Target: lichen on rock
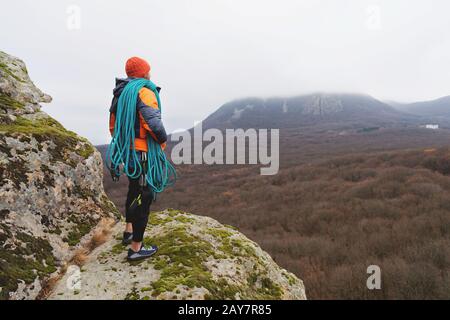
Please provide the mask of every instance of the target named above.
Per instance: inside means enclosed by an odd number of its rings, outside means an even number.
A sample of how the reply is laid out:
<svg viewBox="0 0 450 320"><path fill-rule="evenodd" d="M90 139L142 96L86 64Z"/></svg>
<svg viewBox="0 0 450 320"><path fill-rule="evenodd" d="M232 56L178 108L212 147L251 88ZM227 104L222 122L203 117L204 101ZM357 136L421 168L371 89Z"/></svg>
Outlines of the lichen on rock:
<svg viewBox="0 0 450 320"><path fill-rule="evenodd" d="M146 232L145 244L158 245L159 251L149 260L129 264L126 259L127 248L121 245L120 239L121 225L116 228L116 236L93 252L88 261L82 268L80 287L76 290L68 289L66 285L69 275L62 279L49 299L140 299L144 300L163 299L306 299L303 283L294 275L279 267L267 253L237 230L221 224L213 219L168 209L164 211L152 213Z"/></svg>
<svg viewBox="0 0 450 320"><path fill-rule="evenodd" d="M87 140L68 130L41 110L40 102L50 102L52 98L38 89L30 80L25 64L20 60L0 51L0 240L0 299L34 299L39 292L41 283L56 271L89 234L92 228L104 217L118 215L117 210L104 193L102 182L102 163L100 155Z"/></svg>

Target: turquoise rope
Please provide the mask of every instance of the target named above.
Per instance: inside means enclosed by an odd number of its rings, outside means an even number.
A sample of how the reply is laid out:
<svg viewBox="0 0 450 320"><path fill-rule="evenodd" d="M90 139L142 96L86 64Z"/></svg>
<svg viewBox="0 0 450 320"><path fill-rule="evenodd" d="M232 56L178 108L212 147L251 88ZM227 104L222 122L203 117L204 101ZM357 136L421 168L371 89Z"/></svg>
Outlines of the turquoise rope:
<svg viewBox="0 0 450 320"><path fill-rule="evenodd" d="M133 179L139 178L142 174L143 170L138 152L135 149L135 135L136 105L138 98L139 91L144 87L153 91L156 97L160 111L162 112L161 104L159 94L156 85L149 80L143 79L133 79L125 87L119 98L117 107L114 133L106 155L108 169L113 170L119 177L123 172L129 177ZM155 193L159 193L163 192L165 188L174 184L176 180L176 170L167 158L160 145L153 139L149 136L147 139L148 146L147 167L146 181L151 188Z"/></svg>

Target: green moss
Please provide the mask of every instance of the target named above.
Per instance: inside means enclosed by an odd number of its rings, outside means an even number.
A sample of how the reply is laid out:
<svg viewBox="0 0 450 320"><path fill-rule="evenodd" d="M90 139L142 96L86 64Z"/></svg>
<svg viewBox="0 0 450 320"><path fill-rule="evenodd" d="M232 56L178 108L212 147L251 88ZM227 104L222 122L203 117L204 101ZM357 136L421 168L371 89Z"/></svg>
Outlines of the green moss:
<svg viewBox="0 0 450 320"><path fill-rule="evenodd" d="M165 259L166 257L157 256L153 262L153 266L156 270L160 270L167 266L168 265L168 261Z"/></svg>
<svg viewBox="0 0 450 320"><path fill-rule="evenodd" d="M4 132L12 135L23 134L32 135L40 144L51 139L57 147L47 151L49 151L54 161L60 161L65 162L74 167L78 164L74 161L66 156L66 151L68 150L76 153L85 159L94 153L94 149L90 143L85 139L79 137L75 133L65 129L59 122L49 117L38 119L33 121L23 117L18 117L14 122L0 125L0 132ZM84 144L81 148L77 148L80 141Z"/></svg>
<svg viewBox="0 0 450 320"><path fill-rule="evenodd" d="M6 107L6 109L19 109L24 107L24 104L20 102L15 100L9 96L3 93L0 93L0 106L2 107Z"/></svg>
<svg viewBox="0 0 450 320"><path fill-rule="evenodd" d="M161 275L159 279L153 282L150 287L141 288L140 292L152 291L152 296L156 297L164 292L175 293L180 293L179 286L191 288L204 288L208 291L204 299L234 299L238 296L243 299L277 299L281 297L282 290L278 286L256 269L249 279L248 283L242 286L229 283L225 278L213 279L211 272L204 263L211 258L217 259L230 258L248 257L257 259L254 248L242 240L234 238L235 232L227 228L209 228L206 232L220 240L221 244L218 250L208 241L192 234L188 231L186 223L192 223L196 220L186 215L180 217L181 212L173 210L166 215L162 213L152 213L149 223L149 230L151 235L151 226L159 226L172 221L177 221L182 223L171 225L167 233L155 236L149 236L144 239L144 245L157 245L159 249L157 255L152 259L148 261L155 269L160 271ZM127 295L127 299L143 299L135 289ZM111 249L115 253L121 253L126 248L119 243ZM222 254L221 250L225 251L227 255Z"/></svg>
<svg viewBox="0 0 450 320"><path fill-rule="evenodd" d="M75 246L76 245L80 242L81 238L90 232L91 228L91 226L87 224L82 224L76 227L76 229L69 232L67 236L64 240L65 241L71 246Z"/></svg>
<svg viewBox="0 0 450 320"><path fill-rule="evenodd" d="M130 292L126 295L125 300L140 300L141 298L136 288L133 288L131 292Z"/></svg>
<svg viewBox="0 0 450 320"><path fill-rule="evenodd" d="M79 155L86 159L90 157L94 152L94 147L89 143L85 143L83 146L83 147L76 151Z"/></svg>
<svg viewBox="0 0 450 320"><path fill-rule="evenodd" d="M149 225L157 226L158 225L162 225L173 221L174 219L171 217L159 217L161 216L157 213L151 213L149 219Z"/></svg>
<svg viewBox="0 0 450 320"><path fill-rule="evenodd" d="M71 246L75 246L80 242L81 238L90 232L96 223L94 220L88 219L82 219L78 214L74 213L70 213L69 216L68 221L75 224L75 226L67 235L63 240Z"/></svg>
<svg viewBox="0 0 450 320"><path fill-rule="evenodd" d="M297 282L298 281L297 278L292 275L285 272L283 272L283 276L288 280L289 285L295 285Z"/></svg>
<svg viewBox="0 0 450 320"><path fill-rule="evenodd" d="M233 233L225 229L217 228L209 228L207 231L207 233L219 238L223 240L227 240L228 239L233 235Z"/></svg>
<svg viewBox="0 0 450 320"><path fill-rule="evenodd" d="M94 191L91 190L86 188L81 188L80 185L74 185L70 191L69 197L70 196L73 194L86 200L95 198L95 194Z"/></svg>
<svg viewBox="0 0 450 320"><path fill-rule="evenodd" d="M21 82L25 82L25 81L16 76L13 71L10 70L7 65L1 62L0 63L0 69L8 75L15 79L17 81Z"/></svg>
<svg viewBox="0 0 450 320"><path fill-rule="evenodd" d="M26 67L25 66L21 68L22 71L27 75L28 75L28 71Z"/></svg>
<svg viewBox="0 0 450 320"><path fill-rule="evenodd" d="M258 277L256 273L254 273L250 275L247 280L249 284L249 286L254 286L256 283L258 279Z"/></svg>
<svg viewBox="0 0 450 320"><path fill-rule="evenodd" d="M114 204L106 195L102 194L100 202L100 206L104 213L113 213L116 218L116 219L120 220L122 218L122 214L120 212L116 207Z"/></svg>
<svg viewBox="0 0 450 320"><path fill-rule="evenodd" d="M42 279L47 276L56 271L55 259L52 253L52 248L46 239L36 238L24 233L20 232L16 234L16 241L17 247L11 250L4 246L0 251L0 286L2 289L0 293L0 299L8 299L9 293L17 290L19 281L23 281L27 284L31 283L37 278ZM1 225L2 230L11 240L12 236L7 225Z"/></svg>
<svg viewBox="0 0 450 320"><path fill-rule="evenodd" d="M49 229L49 233L55 234L57 235L61 235L62 231L59 227L55 227L54 229L50 230Z"/></svg>
<svg viewBox="0 0 450 320"><path fill-rule="evenodd" d="M261 299L267 299L280 298L282 294L282 292L281 288L270 279L266 277L267 278L262 278L261 283L261 287L258 291L258 293Z"/></svg>
<svg viewBox="0 0 450 320"><path fill-rule="evenodd" d="M5 125L0 125L0 131L15 135L20 133L30 135L36 138L39 142L43 142L49 140L53 141L57 147L53 150L49 150L55 161L65 161L64 150L66 148L74 149L78 140L75 134L65 129L57 122L51 118L32 121L23 117L17 117L15 122Z"/></svg>
<svg viewBox="0 0 450 320"><path fill-rule="evenodd" d="M122 245L121 241L120 243L118 243L112 247L111 252L112 254L116 255L120 254L126 250L126 246Z"/></svg>
<svg viewBox="0 0 450 320"><path fill-rule="evenodd" d="M174 217L181 214L185 214L185 213L179 210L174 209L170 208L166 210L169 216Z"/></svg>
<svg viewBox="0 0 450 320"><path fill-rule="evenodd" d="M222 238L222 243L219 249L227 255L230 256L238 257L240 256L257 257L256 253L253 247L243 241L239 239L229 237L226 237Z"/></svg>
<svg viewBox="0 0 450 320"><path fill-rule="evenodd" d="M254 297L261 300L274 299L280 299L282 295L282 289L269 278L261 274L255 273L249 276L247 280L249 287L256 288L256 291ZM258 281L261 282L258 287Z"/></svg>
<svg viewBox="0 0 450 320"><path fill-rule="evenodd" d="M271 285L270 290L265 287L264 292L260 292L255 288L249 287L243 288L239 286L229 284L225 279L213 280L211 273L203 264L209 257L213 257L217 259L223 257L214 248L210 243L188 233L182 225L172 230L166 235L151 238L147 236L145 243L158 245L159 249L157 258L153 261L155 269L161 270L161 275L160 279L152 283L153 295L156 296L164 292L169 292L175 290L178 285L190 287L188 288L201 287L206 288L209 292L208 299L235 299L238 292L242 298L256 297L267 298L270 293L277 294ZM225 229L211 228L208 232L222 239L228 238L233 234ZM277 298L275 294L272 298ZM266 280L265 284L269 285Z"/></svg>
<svg viewBox="0 0 450 320"><path fill-rule="evenodd" d="M153 290L153 295L158 295L165 292L174 290L178 285L183 285L190 288L199 287L205 287L211 292L212 296L218 299L223 298L232 298L223 296L219 290L219 284L212 281L212 276L203 263L210 256L214 256L214 250L211 244L205 241L191 235L181 226L171 230L170 234L153 238L149 237L145 238L145 243L158 245L159 248L158 255L168 257L168 262L161 258L157 260L157 268L161 268L161 275L160 279L152 283Z"/></svg>
<svg viewBox="0 0 450 320"><path fill-rule="evenodd" d="M253 247L247 243L239 239L231 237L236 234L229 230L222 228L208 228L207 233L212 235L221 240L222 245L218 248L229 256L249 256L256 257L256 253Z"/></svg>
<svg viewBox="0 0 450 320"><path fill-rule="evenodd" d="M175 220L179 222L188 224L189 223L193 223L195 220L192 218L187 217L182 215L178 216L177 217L176 215Z"/></svg>

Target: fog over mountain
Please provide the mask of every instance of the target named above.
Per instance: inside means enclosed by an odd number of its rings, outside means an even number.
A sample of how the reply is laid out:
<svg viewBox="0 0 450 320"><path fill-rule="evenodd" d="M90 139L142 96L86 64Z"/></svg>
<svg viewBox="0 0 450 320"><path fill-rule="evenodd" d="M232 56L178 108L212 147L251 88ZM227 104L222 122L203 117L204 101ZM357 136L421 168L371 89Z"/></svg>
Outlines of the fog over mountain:
<svg viewBox="0 0 450 320"><path fill-rule="evenodd" d="M248 98L231 101L222 106L203 121L204 128L297 128L314 125L327 125L339 128L351 126L358 127L366 127L371 125L390 126L395 126L419 123L421 118L398 110L368 95L356 94L339 94L318 93L314 94L284 98L278 97L264 99L260 98Z"/></svg>

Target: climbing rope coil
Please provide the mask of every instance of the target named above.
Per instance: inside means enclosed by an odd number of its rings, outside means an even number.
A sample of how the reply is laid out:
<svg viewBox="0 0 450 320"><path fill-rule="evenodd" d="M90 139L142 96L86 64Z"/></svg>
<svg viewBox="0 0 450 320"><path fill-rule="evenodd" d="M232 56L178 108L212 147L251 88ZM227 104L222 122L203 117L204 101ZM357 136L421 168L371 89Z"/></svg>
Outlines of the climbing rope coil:
<svg viewBox="0 0 450 320"><path fill-rule="evenodd" d="M111 172L119 176L123 173L134 180L145 175L145 181L155 193L159 193L163 192L165 188L174 184L177 177L176 170L166 156L161 146L153 139L148 135L147 139L148 149L148 156L144 159L145 163L142 163L140 155L135 149L135 135L136 105L138 98L139 91L144 87L150 89L155 94L160 112L162 111L159 93L155 84L149 80L143 79L132 79L125 87L119 98L117 107L115 124L113 136L106 153L107 165ZM143 167L147 167L145 171Z"/></svg>

